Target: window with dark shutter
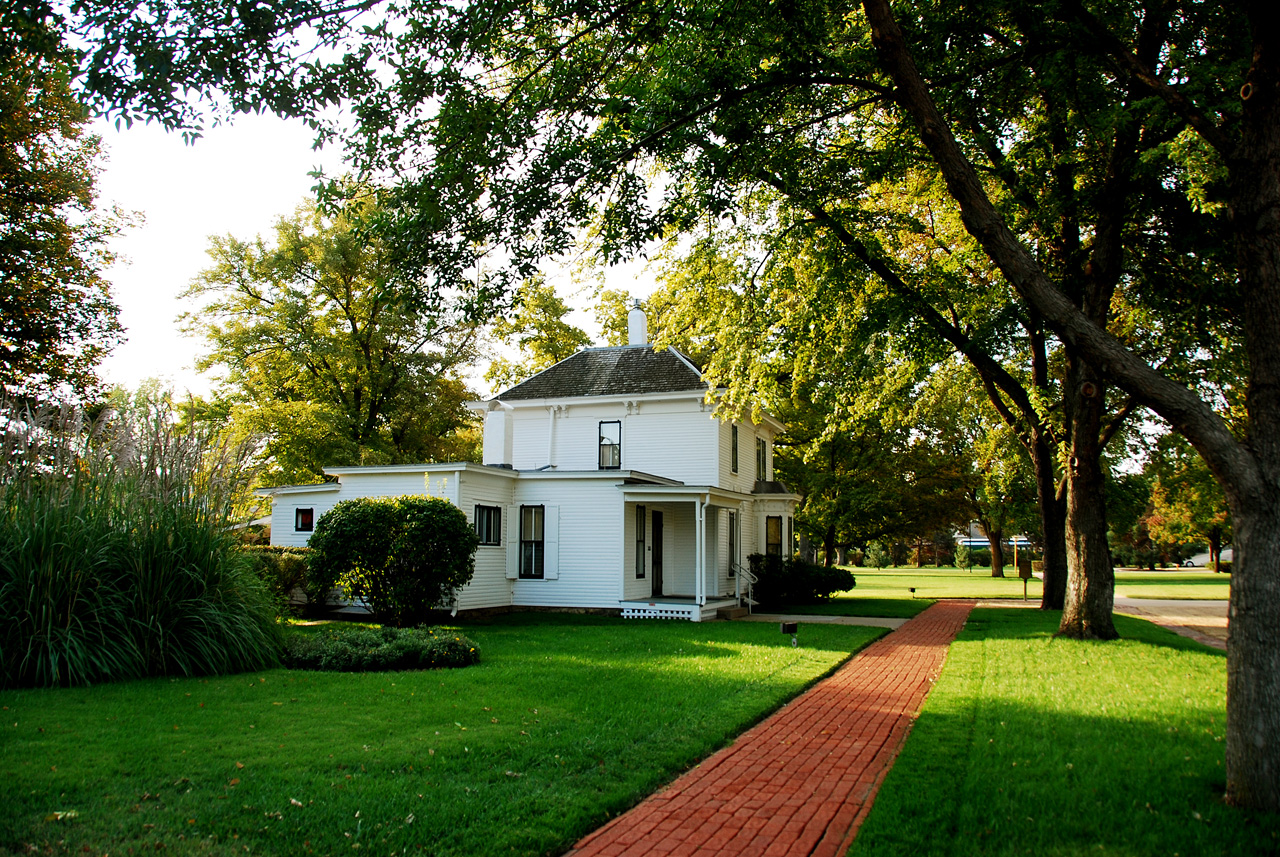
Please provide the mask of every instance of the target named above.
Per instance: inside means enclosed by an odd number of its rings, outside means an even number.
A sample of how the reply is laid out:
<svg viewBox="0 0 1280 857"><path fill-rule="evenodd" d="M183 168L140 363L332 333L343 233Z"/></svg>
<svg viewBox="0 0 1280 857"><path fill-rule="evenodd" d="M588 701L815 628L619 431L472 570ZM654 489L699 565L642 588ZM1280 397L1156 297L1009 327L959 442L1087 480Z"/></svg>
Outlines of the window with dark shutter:
<svg viewBox="0 0 1280 857"><path fill-rule="evenodd" d="M520 507L520 554L519 577L523 579L544 579L545 548L544 535L545 511L543 505Z"/></svg>

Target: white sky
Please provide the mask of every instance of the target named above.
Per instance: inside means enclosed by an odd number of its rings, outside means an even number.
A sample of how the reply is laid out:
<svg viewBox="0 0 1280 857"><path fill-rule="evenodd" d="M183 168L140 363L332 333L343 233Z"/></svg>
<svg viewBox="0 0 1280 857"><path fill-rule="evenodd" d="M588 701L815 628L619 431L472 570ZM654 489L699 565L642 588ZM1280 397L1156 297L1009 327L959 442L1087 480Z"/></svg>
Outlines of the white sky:
<svg viewBox="0 0 1280 857"><path fill-rule="evenodd" d="M203 348L200 341L181 334L176 318L191 306L177 297L210 261L206 253L209 236L231 233L242 240L269 233L277 217L290 213L308 195L314 182L308 173L322 166L330 175L343 172L338 150L312 151L312 133L302 124L268 116L239 117L233 125L210 130L192 146L154 125L120 129L101 121L94 128L103 138L108 159L98 184L100 203L142 213L146 223L128 231L112 244L122 259L107 272L128 338L102 363L101 374L108 384L136 388L145 379L158 378L178 391L206 395L211 391L211 380L195 372L194 363ZM583 297L572 297L569 273L551 266L547 275L562 297L580 307L568 320L595 335L599 333ZM644 297L654 288L641 263L610 270L608 285ZM482 368L472 382L482 388Z"/></svg>

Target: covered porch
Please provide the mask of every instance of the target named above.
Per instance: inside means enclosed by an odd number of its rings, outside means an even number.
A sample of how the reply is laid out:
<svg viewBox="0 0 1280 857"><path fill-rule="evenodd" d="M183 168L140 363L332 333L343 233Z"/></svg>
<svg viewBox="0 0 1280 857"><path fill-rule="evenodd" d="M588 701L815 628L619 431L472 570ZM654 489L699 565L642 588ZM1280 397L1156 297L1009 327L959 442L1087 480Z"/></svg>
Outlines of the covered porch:
<svg viewBox="0 0 1280 857"><path fill-rule="evenodd" d="M750 604L750 575L744 572L743 526L750 513L753 500L751 495L704 486L622 484L624 522L624 565L619 602L624 618L673 618L697 621L716 618L717 612Z"/></svg>

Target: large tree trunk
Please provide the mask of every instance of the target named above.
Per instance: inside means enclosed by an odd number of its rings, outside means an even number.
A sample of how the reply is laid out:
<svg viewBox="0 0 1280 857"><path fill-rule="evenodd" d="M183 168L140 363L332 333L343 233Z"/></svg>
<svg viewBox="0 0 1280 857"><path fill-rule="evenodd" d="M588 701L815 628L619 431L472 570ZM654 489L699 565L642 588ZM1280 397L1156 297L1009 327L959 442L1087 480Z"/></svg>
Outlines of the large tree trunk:
<svg viewBox="0 0 1280 857"><path fill-rule="evenodd" d="M991 557L991 576L995 578L1004 578L1003 532L993 530L984 526L987 531Z"/></svg>
<svg viewBox="0 0 1280 857"><path fill-rule="evenodd" d="M1072 405L1070 415L1071 446L1067 477L1066 545L1068 565L1066 594L1059 631L1060 635L1081 639L1115 639L1118 635L1113 624L1114 577L1109 548L1103 491L1104 481L1099 433L1104 404L1103 387L1093 372L1068 350L1068 394Z"/></svg>
<svg viewBox="0 0 1280 857"><path fill-rule="evenodd" d="M1267 508L1233 508L1234 533L1227 650L1227 699L1226 744L1227 797L1234 803L1280 811L1280 667L1280 581L1277 577L1276 557L1280 557L1280 503L1274 502Z"/></svg>
<svg viewBox="0 0 1280 857"><path fill-rule="evenodd" d="M832 567L835 560L835 547L836 531L834 524L830 524L827 528L824 534L824 540L823 544L824 554L824 558L823 565L828 568Z"/></svg>
<svg viewBox="0 0 1280 857"><path fill-rule="evenodd" d="M1236 528L1227 663L1226 797L1233 802L1280 813L1280 29L1274 25L1274 4L1255 0L1244 7L1251 18L1252 63L1240 92L1242 112L1232 128L1224 128L1142 64L1125 46L1103 32L1096 44L1113 55L1127 74L1142 80L1225 158L1231 179L1229 193L1244 310L1241 314L1249 360L1249 440L1243 444L1195 391L1166 377L1094 323L1050 282L1030 251L1018 241L986 195L983 185L934 104L886 0L863 0L875 45L895 84L895 101L915 118L923 141L942 170L950 195L960 204L964 223L1019 292L1066 344L1074 347L1144 405L1151 407L1196 446L1226 492ZM1088 22L1088 14L1081 5L1075 14ZM1230 137L1238 127L1239 142Z"/></svg>
<svg viewBox="0 0 1280 857"><path fill-rule="evenodd" d="M1244 306L1242 315L1250 372L1246 400L1249 419L1247 448L1257 474L1256 480L1245 480L1213 460L1214 449L1188 434L1222 483L1232 511L1234 527L1227 663L1227 719L1226 742L1227 796L1233 802L1280 812L1280 33L1272 3L1248 3L1254 45L1253 62L1242 90L1241 138L1228 162L1231 173L1231 213Z"/></svg>
<svg viewBox="0 0 1280 857"><path fill-rule="evenodd" d="M1037 501L1042 526L1043 548L1043 589L1041 609L1061 610L1064 606L1068 575L1068 568L1066 548L1066 506L1059 500L1057 492L1057 479L1053 451L1042 435L1037 434L1032 447L1033 463L1036 475Z"/></svg>

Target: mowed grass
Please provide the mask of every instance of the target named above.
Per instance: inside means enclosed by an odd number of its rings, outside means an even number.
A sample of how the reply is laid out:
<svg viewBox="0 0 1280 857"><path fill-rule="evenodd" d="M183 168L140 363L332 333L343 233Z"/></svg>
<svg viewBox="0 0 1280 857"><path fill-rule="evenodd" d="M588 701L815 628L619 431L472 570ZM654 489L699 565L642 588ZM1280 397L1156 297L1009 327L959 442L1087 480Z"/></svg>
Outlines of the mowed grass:
<svg viewBox="0 0 1280 857"><path fill-rule="evenodd" d="M1223 761L1225 656L1145 622L1123 616L1114 617L1123 640L1101 643L1054 639L1058 614L1006 609L976 609L949 653L947 663L849 854L853 857L892 855L1161 855L1271 855L1280 853L1280 818L1225 806Z"/></svg>
<svg viewBox="0 0 1280 857"><path fill-rule="evenodd" d="M910 617L919 613L935 600L944 598L1001 599L1023 600L1023 583L1011 567L1006 567L1006 578L991 578L989 568L959 569L946 567L921 569L903 567L884 569L852 568L858 586L819 605L762 605L757 612L780 611L812 615ZM1152 599L1228 599L1230 576L1200 570L1169 569L1160 571L1116 570L1116 595ZM1040 602L1044 585L1040 579L1027 580L1026 595L1030 601Z"/></svg>
<svg viewBox="0 0 1280 857"><path fill-rule="evenodd" d="M853 567L857 583L855 588L835 596L825 603L814 605L762 605L757 612L782 611L802 614L883 617L911 617L926 609L934 600L944 598L1006 599L1022 600L1023 596L1023 582L1011 567L1006 567L1007 578L991 578L989 568L975 568L971 571L953 568L898 568L876 569ZM1039 602L1042 596L1042 582L1034 578L1027 582L1027 599Z"/></svg>
<svg viewBox="0 0 1280 857"><path fill-rule="evenodd" d="M813 626L797 649L770 624L641 622L570 616L515 615L463 629L483 651L481 664L459 670L352 675L279 670L205 679L154 679L68 690L0 692L0 755L6 811L0 818L0 851L69 854L257 854L413 853L475 855L559 853L611 816L629 807L778 707L884 631L868 628Z"/></svg>
<svg viewBox="0 0 1280 857"><path fill-rule="evenodd" d="M1229 598L1230 575L1223 573L1218 574L1200 569L1172 569L1159 571L1117 570L1115 587L1117 596L1137 598L1183 600L1187 599L1208 600L1225 600Z"/></svg>

